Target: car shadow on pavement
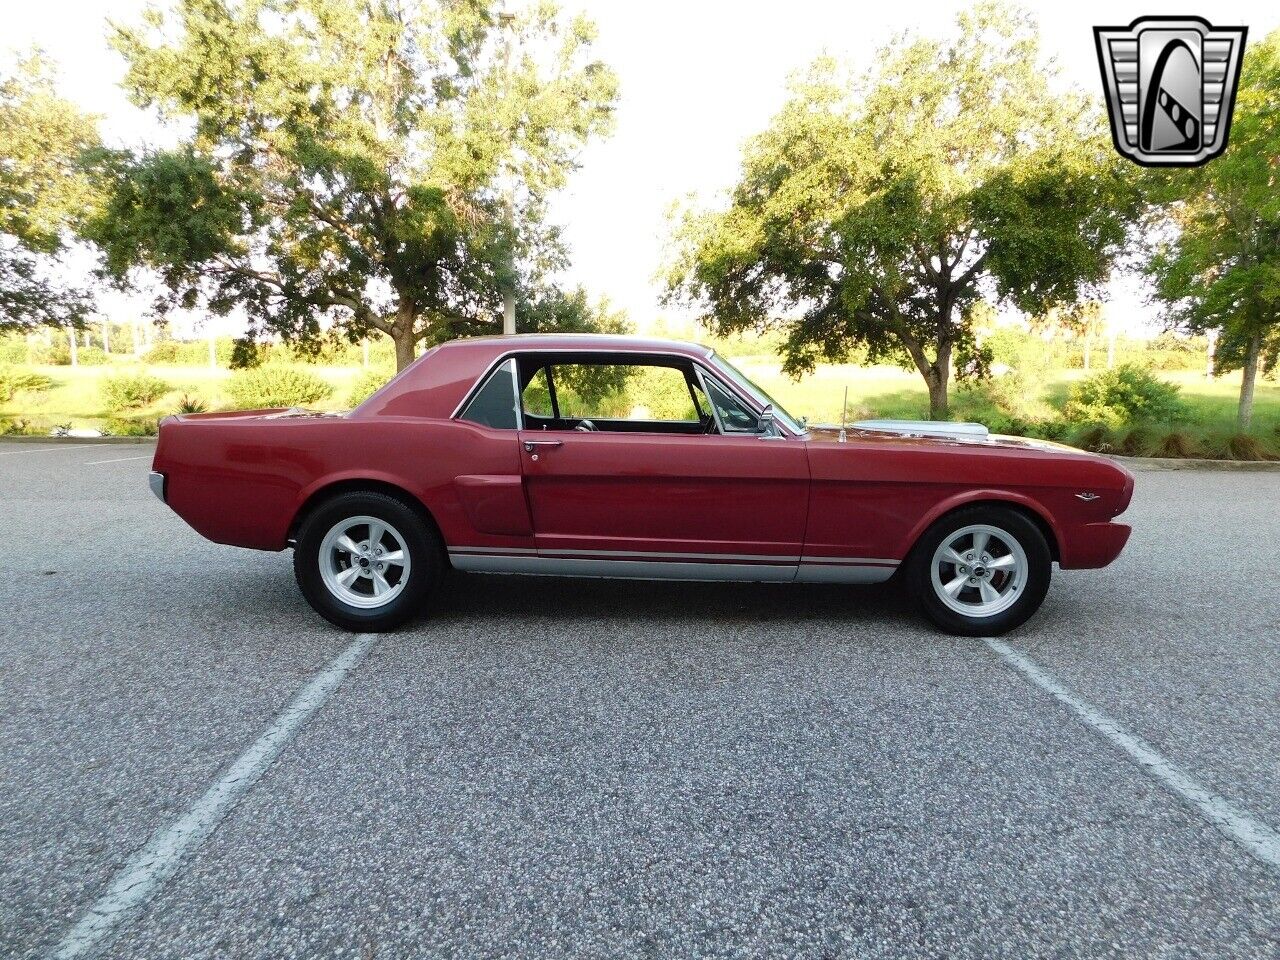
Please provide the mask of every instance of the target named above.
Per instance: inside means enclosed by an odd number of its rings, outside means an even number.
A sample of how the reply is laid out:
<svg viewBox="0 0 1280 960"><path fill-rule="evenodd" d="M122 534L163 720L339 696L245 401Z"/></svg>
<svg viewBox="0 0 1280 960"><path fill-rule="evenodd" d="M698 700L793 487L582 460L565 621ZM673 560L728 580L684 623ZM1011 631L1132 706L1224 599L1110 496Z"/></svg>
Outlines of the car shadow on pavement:
<svg viewBox="0 0 1280 960"><path fill-rule="evenodd" d="M437 616L456 617L482 616L645 621L810 620L857 623L914 621L918 626L925 624L897 581L872 586L710 582L684 582L478 574L452 572L436 608Z"/></svg>

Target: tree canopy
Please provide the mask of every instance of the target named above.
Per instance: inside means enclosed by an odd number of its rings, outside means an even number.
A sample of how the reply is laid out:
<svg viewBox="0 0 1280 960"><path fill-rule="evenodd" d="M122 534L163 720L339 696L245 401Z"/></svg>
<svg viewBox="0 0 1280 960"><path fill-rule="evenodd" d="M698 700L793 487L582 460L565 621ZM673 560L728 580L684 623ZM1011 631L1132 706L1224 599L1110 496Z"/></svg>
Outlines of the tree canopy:
<svg viewBox="0 0 1280 960"><path fill-rule="evenodd" d="M548 2L513 13L494 0L178 0L171 16L150 9L140 25L114 27L113 42L129 64L125 85L135 102L191 130L176 149L118 156L108 175L108 200L85 234L102 247L107 273L125 279L139 266L157 270L171 303L245 312L253 335L271 331L302 345L318 341L324 319L353 340L378 331L394 339L400 368L413 358L418 344L497 328L505 291L516 292L518 316L590 321L547 280L564 259L558 232L545 221L548 197L564 184L585 142L608 131L617 90L613 72L590 56L595 27L583 17L567 18Z"/></svg>
<svg viewBox="0 0 1280 960"><path fill-rule="evenodd" d="M56 257L64 251L71 227L90 203L91 189L84 159L98 144L95 122L55 92L51 67L38 53L20 60L12 71L0 78L0 330L27 329L44 324L80 324L90 307L86 292L59 281Z"/></svg>
<svg viewBox="0 0 1280 960"><path fill-rule="evenodd" d="M1238 421L1246 429L1251 421L1254 385L1259 367L1273 369L1280 354L1280 30L1246 49L1228 147L1222 155L1199 169L1152 172L1155 208L1152 232L1157 238L1147 267L1170 322L1196 332L1221 329L1214 360L1218 371L1243 369Z"/></svg>
<svg viewBox="0 0 1280 960"><path fill-rule="evenodd" d="M833 61L821 59L792 84L790 99L765 131L750 141L727 209L687 212L678 228L668 279L669 299L693 305L714 331L783 329L785 368L795 376L822 361L842 362L856 346L866 349L872 361L892 360L917 369L929 386L931 415L945 418L952 361L962 374L983 372L985 356L975 346L970 313L979 301L1009 304L1034 315L1091 296L1109 274L1140 206L1133 178L1110 146L1104 122L1083 96L1054 92L1054 69L1040 55L1037 27L1028 15L997 4L983 3L958 15L956 34L951 39L905 38L880 53L876 68L854 81Z"/></svg>

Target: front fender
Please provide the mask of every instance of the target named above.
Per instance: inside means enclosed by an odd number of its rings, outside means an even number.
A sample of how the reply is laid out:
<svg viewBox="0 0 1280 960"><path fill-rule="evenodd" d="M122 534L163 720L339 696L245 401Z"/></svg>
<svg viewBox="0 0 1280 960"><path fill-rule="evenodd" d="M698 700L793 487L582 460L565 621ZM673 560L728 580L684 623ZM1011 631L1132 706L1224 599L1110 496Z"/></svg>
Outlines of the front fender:
<svg viewBox="0 0 1280 960"><path fill-rule="evenodd" d="M954 494L933 505L916 523L897 548L895 558L904 559L927 529L942 517L960 508L977 504L1016 505L1030 512L1042 522L1051 535L1050 549L1056 558L1063 542L1062 530L1050 511L1038 500L1025 494L1001 488L976 488Z"/></svg>

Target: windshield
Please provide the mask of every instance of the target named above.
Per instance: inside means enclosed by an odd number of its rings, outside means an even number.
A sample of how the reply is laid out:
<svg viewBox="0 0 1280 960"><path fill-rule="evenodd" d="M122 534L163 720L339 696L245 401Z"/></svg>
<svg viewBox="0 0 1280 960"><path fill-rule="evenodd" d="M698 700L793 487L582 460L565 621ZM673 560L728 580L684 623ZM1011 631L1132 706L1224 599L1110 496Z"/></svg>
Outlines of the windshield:
<svg viewBox="0 0 1280 960"><path fill-rule="evenodd" d="M782 422L795 433L805 433L806 429L773 398L764 390L752 381L741 371L724 358L713 352L710 356L711 363L731 379L761 406L772 405L775 420Z"/></svg>

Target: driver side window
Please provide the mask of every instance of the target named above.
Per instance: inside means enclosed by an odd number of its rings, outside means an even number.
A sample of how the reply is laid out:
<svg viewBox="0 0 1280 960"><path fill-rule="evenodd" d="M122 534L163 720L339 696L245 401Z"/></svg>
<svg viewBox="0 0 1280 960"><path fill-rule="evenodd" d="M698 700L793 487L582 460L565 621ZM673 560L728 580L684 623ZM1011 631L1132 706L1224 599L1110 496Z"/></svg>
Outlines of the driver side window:
<svg viewBox="0 0 1280 960"><path fill-rule="evenodd" d="M710 404L689 362L680 358L638 358L633 362L618 362L619 356L569 355L529 356L521 360L521 402L527 430L591 430L609 432L652 432L697 435L715 429Z"/></svg>

